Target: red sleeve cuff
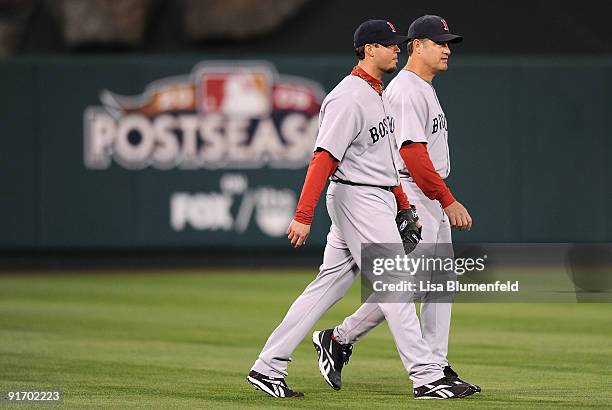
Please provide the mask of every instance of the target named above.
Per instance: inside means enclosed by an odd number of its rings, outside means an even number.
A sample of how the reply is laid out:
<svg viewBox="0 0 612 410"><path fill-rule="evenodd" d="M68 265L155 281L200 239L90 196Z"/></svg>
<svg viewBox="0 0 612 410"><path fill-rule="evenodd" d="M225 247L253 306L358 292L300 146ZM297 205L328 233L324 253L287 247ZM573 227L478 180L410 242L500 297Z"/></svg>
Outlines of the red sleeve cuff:
<svg viewBox="0 0 612 410"><path fill-rule="evenodd" d="M298 222L309 225L312 223L315 209L321 194L330 176L334 173L339 163L328 151L322 150L314 153L308 168L305 180L299 200L295 211L294 219Z"/></svg>
<svg viewBox="0 0 612 410"><path fill-rule="evenodd" d="M397 204L398 211L410 208L410 204L408 199L407 196L403 190L401 184L393 188L392 191L395 197Z"/></svg>
<svg viewBox="0 0 612 410"><path fill-rule="evenodd" d="M452 193L447 187L445 192L438 198L438 201L440 201L440 205L442 205L442 208L445 208L451 204L456 201L456 200Z"/></svg>
<svg viewBox="0 0 612 410"><path fill-rule="evenodd" d="M456 201L455 197L453 195L450 190L450 189L446 188L446 191L441 194L438 199L443 209L447 207Z"/></svg>

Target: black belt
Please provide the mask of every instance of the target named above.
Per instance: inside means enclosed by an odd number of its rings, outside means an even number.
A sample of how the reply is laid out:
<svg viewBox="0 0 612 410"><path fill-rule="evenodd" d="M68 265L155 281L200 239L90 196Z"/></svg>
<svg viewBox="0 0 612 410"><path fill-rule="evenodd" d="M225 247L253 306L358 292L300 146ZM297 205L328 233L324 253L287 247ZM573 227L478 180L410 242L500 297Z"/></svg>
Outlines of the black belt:
<svg viewBox="0 0 612 410"><path fill-rule="evenodd" d="M410 178L411 176L408 172L404 171L398 171L398 172L400 176L400 178Z"/></svg>
<svg viewBox="0 0 612 410"><path fill-rule="evenodd" d="M412 178L412 177L408 172L402 171L398 171L400 178ZM442 178L442 180L444 180L447 178Z"/></svg>
<svg viewBox="0 0 612 410"><path fill-rule="evenodd" d="M366 184L358 183L353 182L339 179L333 179L330 181L334 182L353 186L365 186L379 188L391 192L394 187L392 186L382 186Z"/></svg>

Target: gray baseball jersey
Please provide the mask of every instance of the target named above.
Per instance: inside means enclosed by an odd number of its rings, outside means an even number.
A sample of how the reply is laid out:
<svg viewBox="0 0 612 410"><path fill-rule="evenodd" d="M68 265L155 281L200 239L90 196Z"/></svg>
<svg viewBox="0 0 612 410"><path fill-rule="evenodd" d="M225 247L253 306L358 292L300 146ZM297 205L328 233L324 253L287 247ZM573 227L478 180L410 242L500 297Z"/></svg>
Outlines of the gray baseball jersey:
<svg viewBox="0 0 612 410"><path fill-rule="evenodd" d="M322 315L346 293L361 270L361 248L363 243L402 243L395 221L397 206L393 192L378 187L398 185L399 181L395 155L397 147L393 133L393 123L385 99L377 94L365 80L355 76L348 76L325 98L320 115L320 128L315 147L325 149L341 162L332 178L370 186L356 186L331 182L326 197L327 208L332 223L318 275L295 301L281 322L269 337L252 369L269 377L285 377L292 353ZM413 303L373 303L382 320L387 321L402 361L416 388L443 377L443 367L437 363L429 346L423 336Z"/></svg>
<svg viewBox="0 0 612 410"><path fill-rule="evenodd" d="M401 147L407 141L427 143L427 150L435 169L444 180L450 173L450 158L449 153L447 123L446 118L433 86L411 71L404 69L390 82L384 93L390 103L392 112L396 120L395 125L395 134L397 141L397 146ZM401 174L408 173L402 161Z"/></svg>
<svg viewBox="0 0 612 410"><path fill-rule="evenodd" d="M320 128L315 144L315 148L322 148L331 153L340 163L331 180L336 178L355 183L379 186L394 186L399 185L398 169L400 165L395 154L397 148L394 133L394 121L389 110L389 105L384 96L380 96L380 104L372 104L374 90L363 79L350 74L338 84L323 101L319 119Z"/></svg>
<svg viewBox="0 0 612 410"><path fill-rule="evenodd" d="M403 70L391 82L383 94L388 98L395 121L395 134L399 148L405 141L422 142L427 143L427 151L436 170L443 179L450 174L450 162L446 119L433 86L411 71ZM452 242L450 224L438 201L430 199L421 191L413 180L402 175L401 182L410 202L416 206L423 228L422 237L424 243L448 244ZM429 302L425 295L421 305L421 320L423 337L431 348L434 359L443 367L448 365L448 346L452 307L450 303ZM354 313L346 318L334 331L337 340L342 343L354 343L386 319L378 306L371 304L365 304ZM403 160L400 174L407 174ZM441 252L448 251L449 247L441 246ZM439 258L453 255L438 254Z"/></svg>

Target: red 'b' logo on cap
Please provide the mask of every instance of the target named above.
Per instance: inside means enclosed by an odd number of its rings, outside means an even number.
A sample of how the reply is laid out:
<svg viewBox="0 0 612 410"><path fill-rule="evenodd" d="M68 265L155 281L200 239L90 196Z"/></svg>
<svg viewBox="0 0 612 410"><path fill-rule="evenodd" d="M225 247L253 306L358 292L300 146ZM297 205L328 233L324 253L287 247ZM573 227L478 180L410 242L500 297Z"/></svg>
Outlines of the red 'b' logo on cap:
<svg viewBox="0 0 612 410"><path fill-rule="evenodd" d="M388 24L392 31L392 32L396 32L396 30L394 26L391 22L387 21L387 25Z"/></svg>
<svg viewBox="0 0 612 410"><path fill-rule="evenodd" d="M441 21L443 25L445 31L449 31L449 28L447 22L443 19L441 19Z"/></svg>

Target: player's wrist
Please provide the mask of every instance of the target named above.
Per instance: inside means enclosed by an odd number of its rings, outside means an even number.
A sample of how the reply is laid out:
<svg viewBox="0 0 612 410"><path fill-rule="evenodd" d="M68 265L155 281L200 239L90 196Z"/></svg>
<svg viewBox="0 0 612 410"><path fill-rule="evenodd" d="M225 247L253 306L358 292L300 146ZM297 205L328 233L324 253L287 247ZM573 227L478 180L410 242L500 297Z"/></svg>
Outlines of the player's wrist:
<svg viewBox="0 0 612 410"><path fill-rule="evenodd" d="M411 208L410 203L399 203L398 201L397 206L397 208L398 212L403 210L407 210Z"/></svg>
<svg viewBox="0 0 612 410"><path fill-rule="evenodd" d="M295 221L305 225L311 225L312 223L313 217L312 215L308 215L302 212L297 211L293 218Z"/></svg>
<svg viewBox="0 0 612 410"><path fill-rule="evenodd" d="M448 188L440 197L439 199L438 199L443 209L444 209L451 205L457 201Z"/></svg>

